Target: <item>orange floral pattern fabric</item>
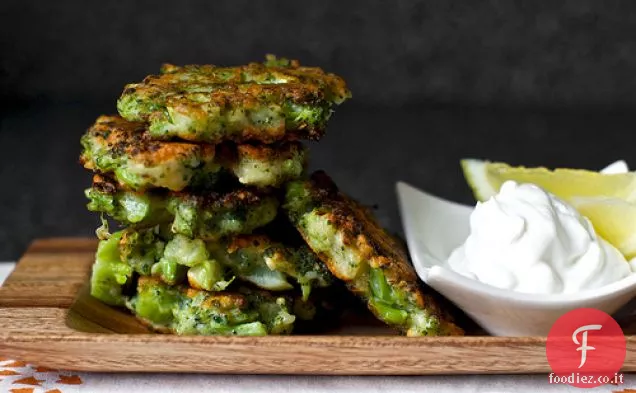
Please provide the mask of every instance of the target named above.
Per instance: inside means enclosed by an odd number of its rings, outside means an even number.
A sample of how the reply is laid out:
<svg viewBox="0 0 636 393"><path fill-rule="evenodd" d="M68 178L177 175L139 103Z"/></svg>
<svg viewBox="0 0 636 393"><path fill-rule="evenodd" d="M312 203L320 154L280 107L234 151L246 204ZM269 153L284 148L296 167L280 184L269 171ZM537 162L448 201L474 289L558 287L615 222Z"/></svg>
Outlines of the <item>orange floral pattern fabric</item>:
<svg viewBox="0 0 636 393"><path fill-rule="evenodd" d="M21 393L75 393L79 392L83 383L81 377L71 372L66 372L43 367L33 366L21 361L12 360L0 357L0 392Z"/></svg>

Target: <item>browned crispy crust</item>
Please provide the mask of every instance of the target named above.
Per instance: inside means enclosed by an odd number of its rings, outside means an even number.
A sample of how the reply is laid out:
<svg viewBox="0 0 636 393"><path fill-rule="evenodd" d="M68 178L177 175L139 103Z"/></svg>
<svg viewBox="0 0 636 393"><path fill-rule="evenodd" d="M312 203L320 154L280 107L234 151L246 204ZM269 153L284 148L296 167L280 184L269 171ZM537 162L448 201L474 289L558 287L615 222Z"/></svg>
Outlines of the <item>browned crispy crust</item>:
<svg viewBox="0 0 636 393"><path fill-rule="evenodd" d="M230 191L226 193L211 192L192 194L194 193L176 192L170 193L171 196L196 204L199 208L208 208L212 209L227 208L236 209L242 207L250 207L263 201L264 197L268 197L272 194L267 190L261 190L254 188L241 188L241 189Z"/></svg>
<svg viewBox="0 0 636 393"><path fill-rule="evenodd" d="M222 310L226 310L234 308L244 308L248 306L248 302L245 296L238 293L224 292L209 292L199 289L188 287L182 287L180 289L184 295L190 298L193 298L203 292L206 294L206 299L201 304L201 308L212 308Z"/></svg>
<svg viewBox="0 0 636 393"><path fill-rule="evenodd" d="M101 193L113 195L119 190L120 186L113 180L105 176L99 174L95 174L92 179L92 188L96 190Z"/></svg>
<svg viewBox="0 0 636 393"><path fill-rule="evenodd" d="M206 102L221 107L240 107L248 110L258 107L261 103L257 98L262 95L278 101L289 99L301 103L308 103L324 99L324 93L318 85L284 84L262 85L256 84L234 85L229 84L215 87L212 91L206 93ZM142 83L134 86L128 85L122 94L142 93L147 94L168 93L175 85L169 75L151 75L145 78ZM174 94L167 97L166 102L170 107L179 108L190 110L197 107L189 98L189 94Z"/></svg>
<svg viewBox="0 0 636 393"><path fill-rule="evenodd" d="M183 67L165 64L160 75L148 75L141 83L127 84L118 103L118 110L126 119L149 122L151 131L155 138L164 139L176 138L217 144L229 140L236 142L257 141L268 143L285 140L311 139L316 140L322 136L333 105L338 105L351 96L342 78L316 67L301 67L297 61L267 64L253 63L244 66L222 67L211 65L187 65ZM248 119L254 113L268 113L274 115L267 120ZM245 121L238 121L239 113L248 115ZM184 122L174 122L175 118L188 120Z"/></svg>
<svg viewBox="0 0 636 393"><path fill-rule="evenodd" d="M101 193L105 194L114 195L120 192L125 192L131 194L142 195L148 191L133 190L126 186L118 182L112 178L110 176L98 173L95 173L92 178L91 188ZM167 190L157 189L152 191L152 193L158 195L168 195Z"/></svg>
<svg viewBox="0 0 636 393"><path fill-rule="evenodd" d="M324 171L317 171L311 175L310 180L313 199L319 214L326 216L331 225L343 236L343 240L346 245L355 248L363 260L367 260L371 268L381 268L390 287L402 289L418 307L428 310L431 314L439 316L446 320L451 320L450 316L440 308L433 297L424 294L415 271L409 261L405 247L393 236L387 233L379 224L370 210L339 191L336 185ZM361 292L366 289L356 286L356 280L338 274L337 263L323 253L318 253L320 257L334 275L347 283L349 288L354 292ZM449 323L445 326L447 334L463 334L463 330L453 324Z"/></svg>
<svg viewBox="0 0 636 393"><path fill-rule="evenodd" d="M330 223L342 233L345 244L355 247L365 259L369 260L372 267L382 269L387 279L391 284L399 286L411 294L420 306L425 305L419 286L417 276L408 260L405 248L392 236L387 233L378 223L369 209L340 192L332 180L323 171L317 171L311 177L310 181L314 184L315 196L319 202L321 212L327 216Z"/></svg>
<svg viewBox="0 0 636 393"><path fill-rule="evenodd" d="M225 192L204 192L196 193L155 190L153 194L165 196L169 198L177 198L194 204L200 208L204 209L208 208L213 209L227 208L236 209L242 207L250 207L263 201L263 199L272 195L270 190L247 187ZM94 174L93 179L92 188L102 193L113 195L121 191L138 194L144 194L140 192L126 189L109 177L98 174Z"/></svg>
<svg viewBox="0 0 636 393"><path fill-rule="evenodd" d="M239 235L231 238L227 244L227 252L231 254L239 250L244 248L253 247L262 249L271 246L272 242L267 236L261 235Z"/></svg>
<svg viewBox="0 0 636 393"><path fill-rule="evenodd" d="M167 188L175 191L205 189L212 189L216 182L230 174L241 179L245 173L256 177L248 178L243 182L257 187L277 187L285 181L298 176L298 166L305 168L307 156L305 147L299 142L280 142L269 145L257 143L238 145L232 142L227 142L217 145L153 140L143 123L128 121L118 116L106 116L102 115L82 138L83 151L80 160L84 167L96 173L105 174L117 181L121 187L140 191L155 188Z"/></svg>
<svg viewBox="0 0 636 393"><path fill-rule="evenodd" d="M303 145L299 142L290 142L288 143L280 143L267 145L261 144L257 145L251 144L242 144L237 146L237 153L240 159L249 158L253 159L270 161L278 158L282 155L300 154L303 150Z"/></svg>
<svg viewBox="0 0 636 393"><path fill-rule="evenodd" d="M281 159L291 158L295 155L304 153L305 149L302 142L292 141L286 142L278 142L270 144L252 143L237 144L228 142L217 145L217 156L220 162L227 167L231 167L237 163L244 160L249 159L272 162Z"/></svg>
<svg viewBox="0 0 636 393"><path fill-rule="evenodd" d="M128 85L123 94L139 93L140 95L152 97L181 90L178 87L183 85L184 81L182 77L185 72L189 75L188 83L205 85L211 82L218 83L214 90L205 94L211 102L224 106L238 106L249 109L259 103L256 97L263 96L292 99L296 103L309 103L324 99L326 87L334 94L344 98L350 94L343 79L335 74L325 72L319 67L300 66L299 61L292 60L291 67L269 67L261 63L251 63L245 66L229 67L220 67L213 65L190 65L182 67L170 64L163 64L160 75L148 75L140 84ZM266 75L286 81L286 83L269 84L245 83L245 75ZM174 100L173 104L179 103L182 99L182 95L175 94L167 100ZM223 75L222 86L217 78L222 73Z"/></svg>
<svg viewBox="0 0 636 393"><path fill-rule="evenodd" d="M147 125L141 122L132 122L115 115L101 115L87 132L87 138L91 138L91 143L101 145L108 149L113 157L120 157L137 162L150 167L159 165L164 162L196 156L214 156L214 145L201 145L183 142L173 142L159 141L152 139L146 131ZM84 152L80 158L80 162L87 170L99 170L91 158Z"/></svg>

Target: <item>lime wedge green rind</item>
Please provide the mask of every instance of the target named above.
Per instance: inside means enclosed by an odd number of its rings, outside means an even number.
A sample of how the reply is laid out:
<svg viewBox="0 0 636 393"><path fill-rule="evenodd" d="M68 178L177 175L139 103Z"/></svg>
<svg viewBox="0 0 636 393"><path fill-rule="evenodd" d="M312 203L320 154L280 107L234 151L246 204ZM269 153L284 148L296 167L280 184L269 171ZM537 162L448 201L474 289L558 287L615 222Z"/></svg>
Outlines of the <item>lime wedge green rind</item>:
<svg viewBox="0 0 636 393"><path fill-rule="evenodd" d="M513 167L505 163L491 162L473 159L465 159L460 162L465 176L477 199L481 201L485 200L496 194L503 183L508 180L513 180L522 183L534 183L568 202L575 197L611 197L625 200L631 202L636 202L636 173L632 172L613 174L602 174L598 172L588 170L559 168L552 170L542 167L531 168L521 167Z"/></svg>
<svg viewBox="0 0 636 393"><path fill-rule="evenodd" d="M477 200L484 201L497 194L500 185L496 188L489 182L487 174L487 165L491 162L475 159L462 159L460 162L464 175Z"/></svg>

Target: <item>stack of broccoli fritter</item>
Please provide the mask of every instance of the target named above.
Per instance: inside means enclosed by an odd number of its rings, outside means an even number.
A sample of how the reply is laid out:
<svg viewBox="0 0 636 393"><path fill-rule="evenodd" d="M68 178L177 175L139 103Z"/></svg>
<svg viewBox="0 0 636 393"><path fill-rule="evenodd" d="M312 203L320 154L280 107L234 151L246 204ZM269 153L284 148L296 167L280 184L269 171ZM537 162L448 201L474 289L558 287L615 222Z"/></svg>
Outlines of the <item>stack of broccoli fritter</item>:
<svg viewBox="0 0 636 393"><path fill-rule="evenodd" d="M91 295L110 305L127 307L142 321L155 330L183 334L213 334L258 335L291 333L295 321L313 319L317 312L313 301L318 287L325 293L338 278L353 292L359 295L376 317L408 335L461 334L432 300L423 294L401 244L379 227L367 210L342 194L325 174L306 175L307 151L299 139L319 140L334 107L351 96L342 78L313 67L302 67L297 62L268 56L266 62L234 67L165 65L159 75L148 76L140 83L127 85L117 104L119 116L101 116L82 138L81 163L94 174L92 187L87 190L88 208L118 222L122 229L110 234L106 218L97 233L100 239L91 279Z"/></svg>

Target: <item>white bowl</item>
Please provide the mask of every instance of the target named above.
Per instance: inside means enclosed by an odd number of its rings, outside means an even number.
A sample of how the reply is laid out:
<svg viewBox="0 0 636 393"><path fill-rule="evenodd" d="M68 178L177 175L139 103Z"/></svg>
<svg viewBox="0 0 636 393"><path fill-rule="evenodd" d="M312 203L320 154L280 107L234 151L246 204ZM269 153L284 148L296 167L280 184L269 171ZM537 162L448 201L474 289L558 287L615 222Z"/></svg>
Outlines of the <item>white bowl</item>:
<svg viewBox="0 0 636 393"><path fill-rule="evenodd" d="M574 309L585 307L595 308L610 314L614 313L636 295L636 273L619 281L603 287L572 294L559 294L541 295L522 293L494 287L461 275L443 266L445 262L455 248L463 243L469 234L469 216L474 208L445 200L426 193L400 181L396 186L404 230L413 264L420 278L428 285L443 295L454 303L471 317L490 334L501 336L546 336L554 322L563 314Z"/></svg>

